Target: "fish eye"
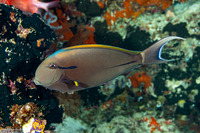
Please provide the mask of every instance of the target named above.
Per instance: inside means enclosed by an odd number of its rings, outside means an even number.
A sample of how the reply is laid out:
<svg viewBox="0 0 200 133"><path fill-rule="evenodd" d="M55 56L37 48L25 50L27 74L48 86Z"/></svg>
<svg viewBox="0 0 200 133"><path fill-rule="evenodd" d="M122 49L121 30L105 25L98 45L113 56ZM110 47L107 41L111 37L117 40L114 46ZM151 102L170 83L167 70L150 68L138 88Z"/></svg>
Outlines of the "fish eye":
<svg viewBox="0 0 200 133"><path fill-rule="evenodd" d="M58 68L57 67L57 65L53 63L50 63L49 66L49 68L54 69Z"/></svg>

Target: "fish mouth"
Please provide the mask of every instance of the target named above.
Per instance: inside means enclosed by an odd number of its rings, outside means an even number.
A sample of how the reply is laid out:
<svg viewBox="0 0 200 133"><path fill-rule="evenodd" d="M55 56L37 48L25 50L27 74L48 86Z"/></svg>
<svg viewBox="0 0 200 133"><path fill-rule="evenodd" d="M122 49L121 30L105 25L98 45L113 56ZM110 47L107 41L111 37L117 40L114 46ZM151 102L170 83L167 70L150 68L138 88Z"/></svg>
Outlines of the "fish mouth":
<svg viewBox="0 0 200 133"><path fill-rule="evenodd" d="M37 85L44 86L49 86L50 83L49 83L44 84L43 82L43 84L35 78L33 82Z"/></svg>
<svg viewBox="0 0 200 133"><path fill-rule="evenodd" d="M41 85L41 84L35 77L33 82L37 85Z"/></svg>
<svg viewBox="0 0 200 133"><path fill-rule="evenodd" d="M60 77L56 80L54 82L54 77L48 82L47 83L41 82L35 77L33 81L36 85L44 86L48 87L46 86L51 86L51 84L52 84L59 81L60 79L61 81L63 77L63 73L62 71Z"/></svg>

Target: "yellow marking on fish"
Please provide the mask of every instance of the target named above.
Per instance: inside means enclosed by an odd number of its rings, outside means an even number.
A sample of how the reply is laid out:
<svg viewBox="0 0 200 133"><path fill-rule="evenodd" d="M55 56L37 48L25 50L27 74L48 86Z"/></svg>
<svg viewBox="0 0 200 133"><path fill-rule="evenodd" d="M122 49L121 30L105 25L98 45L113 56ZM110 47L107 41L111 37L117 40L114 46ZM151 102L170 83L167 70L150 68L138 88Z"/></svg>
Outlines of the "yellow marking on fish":
<svg viewBox="0 0 200 133"><path fill-rule="evenodd" d="M77 81L74 81L75 86L79 87L77 86L79 85Z"/></svg>
<svg viewBox="0 0 200 133"><path fill-rule="evenodd" d="M96 44L92 44L90 45L79 45L66 48L64 49L69 49L84 48L102 48L111 49L124 52L136 54L142 53L139 51L134 51L123 49L124 48L115 47L107 45Z"/></svg>

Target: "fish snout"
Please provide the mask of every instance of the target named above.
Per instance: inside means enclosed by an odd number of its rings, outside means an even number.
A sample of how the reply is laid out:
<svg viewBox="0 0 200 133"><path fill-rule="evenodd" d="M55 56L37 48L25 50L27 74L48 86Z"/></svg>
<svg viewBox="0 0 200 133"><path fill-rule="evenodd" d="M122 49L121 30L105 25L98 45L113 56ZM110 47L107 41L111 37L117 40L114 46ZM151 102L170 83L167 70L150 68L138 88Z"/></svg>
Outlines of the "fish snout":
<svg viewBox="0 0 200 133"><path fill-rule="evenodd" d="M33 81L36 85L41 85L41 84L35 77Z"/></svg>

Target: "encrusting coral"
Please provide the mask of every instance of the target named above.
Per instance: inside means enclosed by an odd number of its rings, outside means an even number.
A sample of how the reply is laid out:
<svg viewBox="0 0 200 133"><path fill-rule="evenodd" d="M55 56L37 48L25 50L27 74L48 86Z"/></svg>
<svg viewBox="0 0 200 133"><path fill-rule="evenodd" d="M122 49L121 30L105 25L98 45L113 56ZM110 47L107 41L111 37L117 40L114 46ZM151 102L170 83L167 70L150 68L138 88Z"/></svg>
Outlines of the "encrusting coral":
<svg viewBox="0 0 200 133"><path fill-rule="evenodd" d="M23 105L16 105L18 104L13 105L11 109L9 110L11 110L10 117L11 123L12 123L14 128L21 128L23 124L24 125L26 123L33 117L36 118L34 117L39 117L43 114L38 110L40 109L36 106L37 105L31 102L30 102L28 103L27 103Z"/></svg>
<svg viewBox="0 0 200 133"><path fill-rule="evenodd" d="M143 72L139 72L134 74L130 77L129 78L133 87L135 88L139 87L143 82L142 88L143 86L145 93L146 91L146 89L150 86L151 82L151 78L148 74L147 76L147 73Z"/></svg>
<svg viewBox="0 0 200 133"><path fill-rule="evenodd" d="M100 8L105 8L106 5L108 8L104 15L104 19L105 18L108 25L109 26L113 25L117 19L122 18L131 18L135 19L141 14L147 11L154 12L157 10L166 10L169 6L173 4L173 1L171 0L123 0L111 2L108 2L108 0L105 0L101 1L97 1L98 4ZM186 0L179 0L180 2L184 2Z"/></svg>

